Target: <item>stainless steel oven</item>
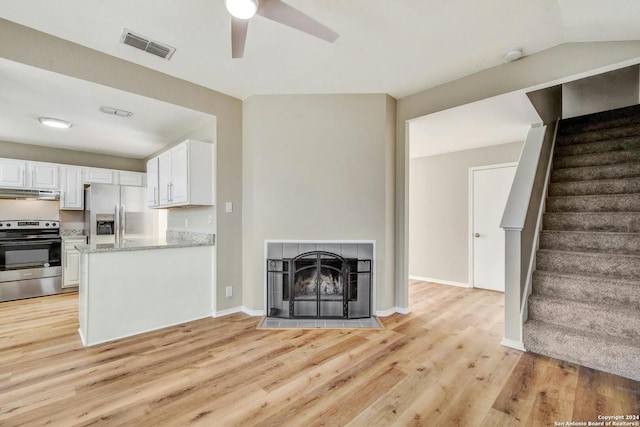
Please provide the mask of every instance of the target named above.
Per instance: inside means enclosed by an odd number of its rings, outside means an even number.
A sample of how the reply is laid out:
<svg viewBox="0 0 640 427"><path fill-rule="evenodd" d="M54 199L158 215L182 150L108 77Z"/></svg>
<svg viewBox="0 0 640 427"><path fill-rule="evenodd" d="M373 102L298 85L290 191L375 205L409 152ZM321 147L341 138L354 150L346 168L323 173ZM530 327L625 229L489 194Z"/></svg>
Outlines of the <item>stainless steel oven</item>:
<svg viewBox="0 0 640 427"><path fill-rule="evenodd" d="M59 222L55 220L47 221L17 220L15 221L0 221L0 301L7 301L45 295L55 294L62 292L61 283L61 238L59 232Z"/></svg>

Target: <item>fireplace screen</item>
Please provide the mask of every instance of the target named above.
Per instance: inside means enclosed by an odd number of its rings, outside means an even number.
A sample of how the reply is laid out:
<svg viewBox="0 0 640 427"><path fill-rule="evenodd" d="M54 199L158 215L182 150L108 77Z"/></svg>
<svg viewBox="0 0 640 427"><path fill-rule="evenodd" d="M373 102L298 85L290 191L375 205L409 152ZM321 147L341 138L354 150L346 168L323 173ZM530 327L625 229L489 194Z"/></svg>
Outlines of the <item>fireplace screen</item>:
<svg viewBox="0 0 640 427"><path fill-rule="evenodd" d="M314 251L305 253L290 259L267 259L267 290L268 316L284 318L364 318L371 317L371 259L349 259L329 252Z"/></svg>

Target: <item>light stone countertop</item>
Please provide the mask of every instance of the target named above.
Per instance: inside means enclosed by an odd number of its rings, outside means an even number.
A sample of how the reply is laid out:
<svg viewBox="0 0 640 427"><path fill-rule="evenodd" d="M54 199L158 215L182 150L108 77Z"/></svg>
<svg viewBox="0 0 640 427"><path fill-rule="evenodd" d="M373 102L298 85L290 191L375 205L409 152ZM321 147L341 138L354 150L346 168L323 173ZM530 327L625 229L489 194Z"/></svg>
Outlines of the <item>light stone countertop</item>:
<svg viewBox="0 0 640 427"><path fill-rule="evenodd" d="M215 235L206 233L171 232L167 231L167 238L152 238L134 239L126 240L117 244L113 243L106 244L102 243L97 244L93 243L76 245L75 248L81 253L90 253L147 250L190 247L213 246L215 243Z"/></svg>

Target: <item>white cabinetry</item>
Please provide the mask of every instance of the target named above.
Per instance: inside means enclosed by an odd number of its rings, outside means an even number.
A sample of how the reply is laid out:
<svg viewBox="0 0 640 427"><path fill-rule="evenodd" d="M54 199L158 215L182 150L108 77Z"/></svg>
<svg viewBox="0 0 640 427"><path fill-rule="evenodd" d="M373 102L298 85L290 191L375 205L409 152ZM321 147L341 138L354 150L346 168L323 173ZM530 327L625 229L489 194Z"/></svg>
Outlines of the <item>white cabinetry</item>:
<svg viewBox="0 0 640 427"><path fill-rule="evenodd" d="M148 162L147 177L149 188L148 207L167 207L193 205L210 205L214 204L213 189L214 152L212 144L194 140L187 140L156 157ZM152 184L157 182L157 193Z"/></svg>
<svg viewBox="0 0 640 427"><path fill-rule="evenodd" d="M159 181L158 170L159 158L155 157L147 162L147 203L149 207L155 207L159 206Z"/></svg>
<svg viewBox="0 0 640 427"><path fill-rule="evenodd" d="M59 188L59 166L55 164L8 159L0 159L0 187L24 188L41 189L51 189L55 190Z"/></svg>
<svg viewBox="0 0 640 427"><path fill-rule="evenodd" d="M82 170L80 167L72 166L62 166L61 173L60 210L82 210L84 207L84 189L82 177Z"/></svg>
<svg viewBox="0 0 640 427"><path fill-rule="evenodd" d="M146 174L141 172L121 171L117 171L118 177L118 184L128 186L136 186L141 187L145 186L145 178Z"/></svg>
<svg viewBox="0 0 640 427"><path fill-rule="evenodd" d="M17 160L7 159L0 159L0 187L7 187L24 188L26 185L26 162Z"/></svg>
<svg viewBox="0 0 640 427"><path fill-rule="evenodd" d="M27 176L29 179L27 185L29 188L40 189L57 190L59 187L59 166L56 164L33 162L27 162Z"/></svg>
<svg viewBox="0 0 640 427"><path fill-rule="evenodd" d="M116 171L107 169L93 168L84 168L84 182L87 183L115 184L114 176Z"/></svg>
<svg viewBox="0 0 640 427"><path fill-rule="evenodd" d="M79 244L83 244L87 241L84 236L77 237L68 237L63 239L62 282L62 288L73 287L77 287L79 284L79 259L80 255L75 246Z"/></svg>

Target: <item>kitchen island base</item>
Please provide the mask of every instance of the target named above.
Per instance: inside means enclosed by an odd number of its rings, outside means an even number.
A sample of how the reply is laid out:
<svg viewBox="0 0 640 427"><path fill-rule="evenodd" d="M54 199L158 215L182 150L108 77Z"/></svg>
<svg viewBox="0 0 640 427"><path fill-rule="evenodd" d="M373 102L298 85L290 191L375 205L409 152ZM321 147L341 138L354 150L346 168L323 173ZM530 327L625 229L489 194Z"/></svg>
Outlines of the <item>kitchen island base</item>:
<svg viewBox="0 0 640 427"><path fill-rule="evenodd" d="M79 333L84 346L91 346L211 316L212 310L213 268L214 246L195 246L191 247L168 247L133 250L93 251L81 247L79 299Z"/></svg>

